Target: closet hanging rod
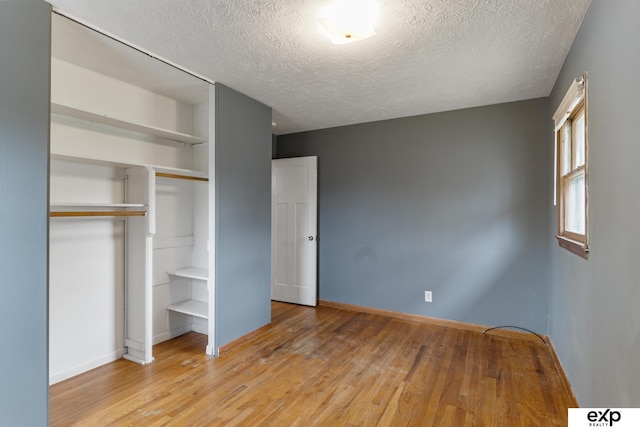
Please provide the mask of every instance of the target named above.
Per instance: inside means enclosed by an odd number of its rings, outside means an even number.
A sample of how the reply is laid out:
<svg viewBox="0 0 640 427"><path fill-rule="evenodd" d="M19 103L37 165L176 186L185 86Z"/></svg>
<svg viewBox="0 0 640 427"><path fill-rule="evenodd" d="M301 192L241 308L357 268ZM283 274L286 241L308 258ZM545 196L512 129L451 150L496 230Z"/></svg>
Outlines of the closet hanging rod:
<svg viewBox="0 0 640 427"><path fill-rule="evenodd" d="M56 211L54 212L50 212L50 217L110 217L108 216L116 217L139 216L146 216L146 212L142 211Z"/></svg>
<svg viewBox="0 0 640 427"><path fill-rule="evenodd" d="M156 172L156 176L159 177L178 179L190 180L197 181L202 181L207 182L210 180L207 178L190 176L177 174L164 173L160 172Z"/></svg>

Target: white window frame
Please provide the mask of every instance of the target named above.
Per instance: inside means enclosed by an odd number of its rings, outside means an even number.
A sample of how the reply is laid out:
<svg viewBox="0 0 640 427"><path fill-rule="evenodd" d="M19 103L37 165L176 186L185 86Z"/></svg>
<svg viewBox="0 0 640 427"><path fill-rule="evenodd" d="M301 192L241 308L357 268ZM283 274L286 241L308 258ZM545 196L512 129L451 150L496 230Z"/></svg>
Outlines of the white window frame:
<svg viewBox="0 0 640 427"><path fill-rule="evenodd" d="M588 203L589 199L588 182L588 116L587 93L587 72L573 81L553 117L555 128L555 164L554 177L555 181L554 192L554 200L558 210L558 228L556 237L560 246L586 259L589 253L589 243L588 236L589 232ZM584 214L585 222L585 230L584 234L568 231L565 226L566 208L567 202L564 187L564 183L568 176L580 172L584 169L585 189L585 210ZM563 154L562 149L563 127L567 121L571 121L584 113L585 139L584 166L576 168L572 159L570 171L563 175L562 164ZM575 148L573 141L574 132L572 132L572 141L571 146L573 159Z"/></svg>

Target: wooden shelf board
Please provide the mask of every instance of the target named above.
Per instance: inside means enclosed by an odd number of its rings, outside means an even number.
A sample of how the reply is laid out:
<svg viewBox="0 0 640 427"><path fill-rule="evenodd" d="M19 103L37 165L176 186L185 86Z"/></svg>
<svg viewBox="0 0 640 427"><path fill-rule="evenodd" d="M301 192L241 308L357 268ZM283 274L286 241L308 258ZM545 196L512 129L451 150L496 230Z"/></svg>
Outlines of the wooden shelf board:
<svg viewBox="0 0 640 427"><path fill-rule="evenodd" d="M60 104L52 103L51 108L52 113L63 115L83 120L102 124L119 128L152 135L176 141L192 144L204 143L208 140L187 134L170 130L164 129L149 125L145 125L131 122L116 118L98 114L86 111Z"/></svg>
<svg viewBox="0 0 640 427"><path fill-rule="evenodd" d="M205 302L194 300L187 300L167 307L168 310L181 313L186 314L205 319L208 319L208 304Z"/></svg>
<svg viewBox="0 0 640 427"><path fill-rule="evenodd" d="M200 268L192 267L181 269L174 271L168 272L168 274L175 276L203 280L208 280L208 270Z"/></svg>

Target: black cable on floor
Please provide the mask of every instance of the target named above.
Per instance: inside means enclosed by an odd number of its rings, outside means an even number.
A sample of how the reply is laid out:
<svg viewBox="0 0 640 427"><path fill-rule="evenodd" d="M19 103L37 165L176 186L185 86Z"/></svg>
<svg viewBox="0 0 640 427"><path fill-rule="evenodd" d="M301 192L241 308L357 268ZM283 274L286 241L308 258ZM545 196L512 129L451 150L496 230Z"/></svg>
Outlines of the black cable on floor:
<svg viewBox="0 0 640 427"><path fill-rule="evenodd" d="M485 334L490 331L496 329L509 328L513 328L522 330L530 333L536 335L545 345L546 343L545 339L542 336L537 333L525 328L517 326L503 325L505 326L497 326L485 329L482 333Z"/></svg>

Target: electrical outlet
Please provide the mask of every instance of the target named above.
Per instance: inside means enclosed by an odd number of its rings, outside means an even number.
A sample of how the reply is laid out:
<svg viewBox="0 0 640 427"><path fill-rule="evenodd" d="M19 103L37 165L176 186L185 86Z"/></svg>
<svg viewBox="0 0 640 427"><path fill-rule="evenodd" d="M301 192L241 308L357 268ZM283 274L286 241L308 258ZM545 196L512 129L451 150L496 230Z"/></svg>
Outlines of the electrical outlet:
<svg viewBox="0 0 640 427"><path fill-rule="evenodd" d="M425 302L432 302L432 291L425 291Z"/></svg>

